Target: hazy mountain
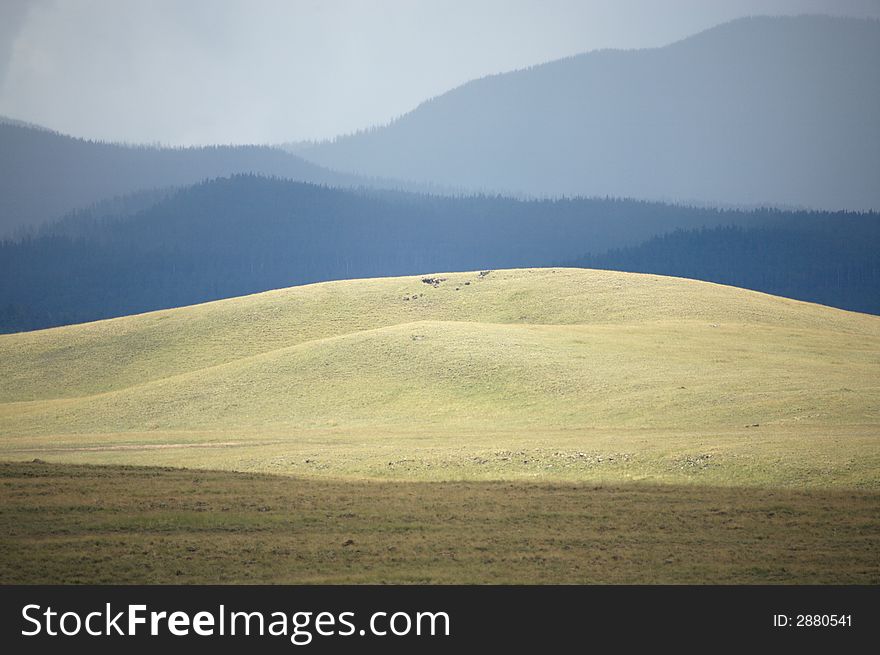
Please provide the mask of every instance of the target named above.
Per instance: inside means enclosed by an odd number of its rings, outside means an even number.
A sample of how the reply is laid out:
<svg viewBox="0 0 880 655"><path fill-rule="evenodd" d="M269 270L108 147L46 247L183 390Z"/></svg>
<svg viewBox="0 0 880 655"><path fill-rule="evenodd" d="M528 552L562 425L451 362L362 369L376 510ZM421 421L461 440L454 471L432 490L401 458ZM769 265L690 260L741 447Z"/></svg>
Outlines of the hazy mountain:
<svg viewBox="0 0 880 655"><path fill-rule="evenodd" d="M519 201L500 196L445 197L388 191L353 191L251 176L236 176L184 188L133 214L131 203L122 203L123 215L107 214L107 203L77 213L22 240L0 242L0 332L32 329L173 307L317 281L451 271L560 265L588 252L598 256L607 250L641 242L674 227L727 226L777 226L783 240L792 235L790 250L817 273L804 283L785 287L792 296L810 300L815 287L825 285L833 264L849 256L854 267L876 261L880 246L878 214L855 215L761 210L748 212L693 208L626 200L574 199ZM791 259L763 259L739 246L724 259L727 283L751 282L756 274L784 272ZM858 299L860 308L873 307L861 296L878 297L876 274L873 282L822 300L833 305ZM702 257L699 243L692 251L679 249L672 252L686 262ZM815 248L826 237L802 239L796 236L805 231L836 236L826 247ZM614 266L607 258L591 265Z"/></svg>
<svg viewBox="0 0 880 655"><path fill-rule="evenodd" d="M327 167L366 174L430 181L438 184L538 194L575 194L743 204L765 203L831 209L880 209L880 21L804 16L739 19L662 48L631 51L597 51L527 69L478 79L431 100L387 126L300 150L300 155Z"/></svg>
<svg viewBox="0 0 880 655"><path fill-rule="evenodd" d="M28 128L48 132L52 132L54 131L41 125L21 120L6 116L0 115L0 125L4 124L19 127Z"/></svg>
<svg viewBox="0 0 880 655"><path fill-rule="evenodd" d="M104 200L140 191L187 185L211 178L238 173L256 173L318 183L340 185L359 185L365 182L353 176L331 172L279 149L261 146L223 146L188 148L135 147L82 140L45 129L6 119L0 122L0 236L8 236L19 227L36 226L45 221L55 219L76 208L84 208Z"/></svg>
<svg viewBox="0 0 880 655"><path fill-rule="evenodd" d="M30 226L17 231L13 238L23 238L27 236L66 234L72 236L81 236L87 225L92 227L130 217L147 209L180 191L183 187L162 187L164 188L145 189L100 200L85 208L73 210L59 219L43 223L37 227Z"/></svg>

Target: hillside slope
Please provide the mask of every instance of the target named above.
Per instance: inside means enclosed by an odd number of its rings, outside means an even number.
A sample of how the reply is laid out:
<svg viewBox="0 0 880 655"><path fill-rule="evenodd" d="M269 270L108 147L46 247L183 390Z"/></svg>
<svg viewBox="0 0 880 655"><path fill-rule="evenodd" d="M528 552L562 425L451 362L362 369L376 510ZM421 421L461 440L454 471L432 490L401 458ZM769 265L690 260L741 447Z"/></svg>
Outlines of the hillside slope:
<svg viewBox="0 0 880 655"><path fill-rule="evenodd" d="M389 125L299 151L302 157L335 169L469 187L536 194L573 194L749 204L771 203L827 209L880 209L880 121L876 112L880 94L880 22L815 16L740 19L661 48L632 51L596 51L523 70L478 79L426 102Z"/></svg>
<svg viewBox="0 0 880 655"><path fill-rule="evenodd" d="M220 146L187 148L136 147L77 139L42 128L0 120L0 238L9 236L18 228L38 226L45 221L56 219L72 210L86 208L99 201L139 191L192 184L208 179L236 173L255 173L310 182L346 186L362 183L356 176L334 173L276 148L261 146Z"/></svg>
<svg viewBox="0 0 880 655"><path fill-rule="evenodd" d="M810 228L801 221L789 221L787 226L774 225L744 229L734 226L695 230L679 230L654 237L639 245L576 259L568 264L573 266L667 275L709 281L861 312L880 314L880 222L877 215L838 215L835 220Z"/></svg>
<svg viewBox="0 0 880 655"><path fill-rule="evenodd" d="M639 244L648 238L674 229L733 225L773 229L791 257L777 257L759 232L744 247L723 236L713 246L727 253L724 283L775 293L774 280L792 278L792 256L808 268L811 274L782 287L790 297L861 311L877 308L880 276L841 276L840 265L857 272L879 270L880 214L833 212L732 211L623 200L581 198L525 201L489 196L444 197L391 191L347 190L239 174L162 194L143 194L71 215L32 238L0 243L0 332L14 332L116 317L322 281L417 274L424 271L556 266L589 254L599 256L610 248ZM673 258L685 260L704 258L704 243L695 241ZM600 259L591 268L615 267ZM646 270L642 272L676 274L676 270Z"/></svg>
<svg viewBox="0 0 880 655"><path fill-rule="evenodd" d="M180 464L208 467L342 475L455 477L562 476L674 477L700 472L705 480L876 486L880 454L876 438L880 415L880 319L717 285L672 278L577 269L541 269L448 274L326 283L96 323L0 337L4 373L0 387L0 429L4 457L60 457L67 461Z"/></svg>

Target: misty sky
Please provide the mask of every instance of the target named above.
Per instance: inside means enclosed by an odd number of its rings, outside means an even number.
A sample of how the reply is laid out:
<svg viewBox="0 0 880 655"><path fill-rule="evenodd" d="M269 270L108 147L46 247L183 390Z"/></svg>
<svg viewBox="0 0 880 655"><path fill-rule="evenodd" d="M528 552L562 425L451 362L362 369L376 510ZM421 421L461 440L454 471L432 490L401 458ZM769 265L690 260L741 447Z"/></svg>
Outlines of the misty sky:
<svg viewBox="0 0 880 655"><path fill-rule="evenodd" d="M427 98L478 77L598 48L657 47L738 16L813 13L880 18L880 0L291 0L0 0L0 114L44 125L77 136L118 141L175 144L226 143L263 143L326 138L384 122L409 110Z"/></svg>

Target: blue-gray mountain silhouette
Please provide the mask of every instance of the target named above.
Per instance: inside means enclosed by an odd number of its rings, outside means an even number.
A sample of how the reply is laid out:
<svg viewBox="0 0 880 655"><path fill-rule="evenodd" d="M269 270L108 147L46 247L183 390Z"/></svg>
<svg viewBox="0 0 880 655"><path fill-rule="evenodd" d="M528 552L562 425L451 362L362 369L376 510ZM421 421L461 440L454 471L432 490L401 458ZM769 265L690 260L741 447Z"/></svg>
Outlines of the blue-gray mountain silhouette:
<svg viewBox="0 0 880 655"><path fill-rule="evenodd" d="M739 19L662 48L631 51L597 51L523 70L479 79L431 100L388 125L298 151L307 159L328 167L364 174L429 181L444 185L545 195L574 194L753 205L768 204L833 209L880 209L880 21L804 16Z"/></svg>
<svg viewBox="0 0 880 655"><path fill-rule="evenodd" d="M521 201L495 196L448 197L390 191L346 190L255 176L235 176L180 189L139 212L125 204L119 216L107 205L72 215L18 241L0 241L0 333L124 315L325 280L513 267L554 266L580 258L578 265L669 273L722 282L863 311L880 311L880 213L739 211L684 207L629 200L571 199ZM677 227L687 230L655 239L649 237Z"/></svg>
<svg viewBox="0 0 880 655"><path fill-rule="evenodd" d="M0 237L7 236L18 228L37 226L46 221L56 219L72 210L86 208L106 199L153 189L188 185L207 179L238 173L255 173L308 182L345 186L363 184L356 176L334 173L276 148L261 146L218 146L191 148L164 148L103 143L74 138L43 128L3 118L0 122Z"/></svg>

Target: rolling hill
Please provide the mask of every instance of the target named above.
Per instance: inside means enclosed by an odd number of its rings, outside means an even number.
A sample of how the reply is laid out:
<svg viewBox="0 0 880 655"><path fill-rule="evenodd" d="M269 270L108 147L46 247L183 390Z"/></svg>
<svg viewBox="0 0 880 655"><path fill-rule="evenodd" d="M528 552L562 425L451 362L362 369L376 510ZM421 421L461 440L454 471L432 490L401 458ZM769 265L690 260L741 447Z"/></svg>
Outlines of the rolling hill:
<svg viewBox="0 0 880 655"><path fill-rule="evenodd" d="M665 277L578 269L520 269L322 283L177 309L37 332L0 336L4 374L0 383L0 456L5 459L44 459L63 462L167 465L350 478L590 480L877 489L880 448L876 438L880 415L880 319L719 285Z"/></svg>
<svg viewBox="0 0 880 655"><path fill-rule="evenodd" d="M473 81L428 101L388 125L297 151L299 155L333 169L472 188L545 195L613 196L672 201L786 205L822 209L880 210L880 121L875 110L880 101L880 21L813 16L739 19L661 48L632 51L598 51Z"/></svg>

